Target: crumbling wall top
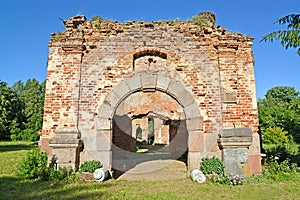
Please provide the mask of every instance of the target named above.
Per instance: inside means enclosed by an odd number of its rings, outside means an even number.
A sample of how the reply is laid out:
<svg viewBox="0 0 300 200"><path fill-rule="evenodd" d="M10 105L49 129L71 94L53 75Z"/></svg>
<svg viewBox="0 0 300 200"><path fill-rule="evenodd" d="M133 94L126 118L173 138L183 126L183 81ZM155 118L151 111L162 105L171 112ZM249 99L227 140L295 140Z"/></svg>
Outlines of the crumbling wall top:
<svg viewBox="0 0 300 200"><path fill-rule="evenodd" d="M66 20L62 20L66 28L64 32L53 33L49 43L49 46L61 45L61 42L72 41L86 41L91 46L96 46L97 42L110 36L114 35L131 30L154 29L159 29L166 30L170 29L199 38L215 36L223 40L253 41L252 37L248 36L238 33L227 32L226 29L215 25L216 18L214 13L210 12L202 12L188 20L184 21L177 19L165 21L164 20L148 22L146 21L129 21L122 23L117 21L109 20L103 20L100 16L93 17L89 22L85 16L80 15L74 16Z"/></svg>
<svg viewBox="0 0 300 200"><path fill-rule="evenodd" d="M81 15L76 15L78 16L74 16L70 18L67 20L63 20L63 22L64 24L67 29L70 28L76 28L81 24L82 24L87 21L86 17Z"/></svg>

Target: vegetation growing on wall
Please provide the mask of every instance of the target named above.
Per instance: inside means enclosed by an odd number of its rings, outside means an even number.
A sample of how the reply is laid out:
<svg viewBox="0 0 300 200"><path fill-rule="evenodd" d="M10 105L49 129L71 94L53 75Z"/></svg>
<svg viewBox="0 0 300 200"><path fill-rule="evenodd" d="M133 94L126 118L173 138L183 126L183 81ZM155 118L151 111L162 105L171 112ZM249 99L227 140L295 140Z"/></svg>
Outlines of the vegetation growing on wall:
<svg viewBox="0 0 300 200"><path fill-rule="evenodd" d="M197 15L193 16L191 19L183 20L178 18L167 20L159 20L160 23L164 24L168 24L173 25L177 23L185 22L189 22L195 24L198 28L203 27L211 27L215 26L216 17L215 17L214 13L210 12L202 12ZM110 22L114 23L118 21L112 20L103 19L99 16L94 16L90 21L90 22L94 27L98 28L102 28L102 24L106 24L109 22ZM135 24L136 28L139 28L140 24L144 22L140 20L136 20L138 21L128 21L124 23L127 24Z"/></svg>
<svg viewBox="0 0 300 200"><path fill-rule="evenodd" d="M90 20L92 21L90 21L92 25L98 28L102 27L101 26L102 18L99 16L95 16Z"/></svg>

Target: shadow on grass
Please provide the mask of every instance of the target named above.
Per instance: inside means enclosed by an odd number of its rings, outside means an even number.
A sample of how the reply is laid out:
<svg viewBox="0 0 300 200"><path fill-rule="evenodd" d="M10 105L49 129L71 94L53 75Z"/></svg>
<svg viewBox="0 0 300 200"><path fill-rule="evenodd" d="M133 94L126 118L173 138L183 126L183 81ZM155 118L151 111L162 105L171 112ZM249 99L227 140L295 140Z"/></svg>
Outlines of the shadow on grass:
<svg viewBox="0 0 300 200"><path fill-rule="evenodd" d="M38 143L36 142L29 142L22 144L24 143L20 143L10 142L12 143L6 142L0 142L0 152L16 151L23 150L28 150L33 149L38 147Z"/></svg>
<svg viewBox="0 0 300 200"><path fill-rule="evenodd" d="M265 152L267 157L273 157L277 158L279 162L282 162L287 159L292 163L296 163L300 168L300 145L298 144L284 144L280 145L265 145Z"/></svg>
<svg viewBox="0 0 300 200"><path fill-rule="evenodd" d="M68 183L48 181L38 180L29 180L12 176L0 176L0 199L68 199L102 199L105 192L111 185L98 183L93 184L77 183Z"/></svg>

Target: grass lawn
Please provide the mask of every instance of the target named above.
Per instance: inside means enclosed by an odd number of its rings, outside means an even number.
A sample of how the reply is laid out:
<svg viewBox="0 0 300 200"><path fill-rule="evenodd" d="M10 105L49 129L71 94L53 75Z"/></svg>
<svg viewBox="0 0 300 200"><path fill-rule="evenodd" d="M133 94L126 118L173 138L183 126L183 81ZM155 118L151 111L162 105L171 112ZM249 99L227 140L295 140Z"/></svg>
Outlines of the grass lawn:
<svg viewBox="0 0 300 200"><path fill-rule="evenodd" d="M300 199L300 174L296 175L293 180L289 181L273 183L266 183L266 182L255 184L248 183L240 186L230 187L231 186L214 185L210 183L199 184L192 182L189 178L177 180L163 181L122 181L110 180L103 182L85 182L75 181L71 183L35 180L27 180L17 176L17 166L29 150L37 147L37 145L29 142L0 142L0 199L6 200L23 199L65 199L69 200L78 199L165 199L203 199L207 200L212 199L253 199L257 200L264 199L282 199L286 200L291 199Z"/></svg>

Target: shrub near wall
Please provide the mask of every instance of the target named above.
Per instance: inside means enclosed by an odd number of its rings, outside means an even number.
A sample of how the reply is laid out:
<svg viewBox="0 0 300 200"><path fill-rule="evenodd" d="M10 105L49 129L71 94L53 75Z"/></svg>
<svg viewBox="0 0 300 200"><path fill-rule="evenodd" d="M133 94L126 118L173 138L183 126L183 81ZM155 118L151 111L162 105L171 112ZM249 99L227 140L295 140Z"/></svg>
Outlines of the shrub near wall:
<svg viewBox="0 0 300 200"><path fill-rule="evenodd" d="M263 143L268 144L284 144L289 143L289 139L287 135L289 133L285 131L284 132L282 128L276 127L274 128L270 127L266 129L263 134Z"/></svg>
<svg viewBox="0 0 300 200"><path fill-rule="evenodd" d="M47 173L47 155L44 153L40 152L40 150L36 149L35 150L31 150L23 160L19 166L18 165L19 175L22 177L32 179L45 177Z"/></svg>
<svg viewBox="0 0 300 200"><path fill-rule="evenodd" d="M224 167L223 162L218 158L214 157L212 158L203 158L200 166L200 170L206 175L207 179L208 180L213 183L233 186L242 185L244 180L244 176L239 174L231 174L233 173L224 174Z"/></svg>
<svg viewBox="0 0 300 200"><path fill-rule="evenodd" d="M78 171L81 172L87 172L92 173L97 169L102 167L102 165L100 161L96 161L94 160L92 161L87 161L82 164L79 168Z"/></svg>
<svg viewBox="0 0 300 200"><path fill-rule="evenodd" d="M230 179L226 176L224 174L224 167L223 163L220 159L216 157L211 157L213 158L203 158L201 163L200 164L200 169L206 176L208 181L218 184L230 184Z"/></svg>
<svg viewBox="0 0 300 200"><path fill-rule="evenodd" d="M200 166L200 170L205 174L213 174L224 175L224 166L222 162L219 158L214 157L212 158L203 158L201 163Z"/></svg>
<svg viewBox="0 0 300 200"><path fill-rule="evenodd" d="M48 167L47 164L48 158L46 153L42 152L38 149L34 149L36 150L31 150L22 161L20 165L18 167L19 172L18 175L24 178L33 179L54 180L62 180L69 177L73 174L73 171L69 169L65 168L61 168L57 170L55 167L55 161L54 157Z"/></svg>

